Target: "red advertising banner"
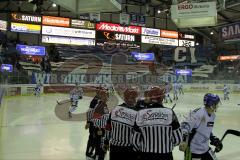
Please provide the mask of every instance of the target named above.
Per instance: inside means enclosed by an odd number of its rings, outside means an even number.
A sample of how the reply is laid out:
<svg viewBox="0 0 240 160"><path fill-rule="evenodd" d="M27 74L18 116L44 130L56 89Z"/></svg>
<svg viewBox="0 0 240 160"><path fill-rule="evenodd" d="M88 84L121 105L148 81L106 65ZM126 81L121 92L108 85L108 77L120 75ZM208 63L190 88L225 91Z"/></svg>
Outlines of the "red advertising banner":
<svg viewBox="0 0 240 160"><path fill-rule="evenodd" d="M131 34L141 34L141 27L135 26L130 26L126 27L122 26L119 24L108 23L104 22L99 22L101 23L96 24L96 30L110 31L113 32L119 32Z"/></svg>
<svg viewBox="0 0 240 160"><path fill-rule="evenodd" d="M162 30L160 30L160 33L161 37L166 38L172 38L177 39L178 37L178 32L174 31Z"/></svg>
<svg viewBox="0 0 240 160"><path fill-rule="evenodd" d="M73 86L44 86L44 88L43 92L46 93L68 93L75 87Z"/></svg>
<svg viewBox="0 0 240 160"><path fill-rule="evenodd" d="M53 85L55 86L44 86L43 92L46 93L69 93L73 88L74 90L75 86L65 85L55 85L57 86ZM84 93L91 92L95 92L96 90L97 89L93 86L84 86L83 88L82 86Z"/></svg>
<svg viewBox="0 0 240 160"><path fill-rule="evenodd" d="M68 27L70 26L70 19L68 18L59 17L47 16L43 16L42 19L42 24L47 25L55 26Z"/></svg>
<svg viewBox="0 0 240 160"><path fill-rule="evenodd" d="M182 33L179 32L179 39L188 39L186 40L190 39L188 40L194 40L195 38L195 36L193 35Z"/></svg>
<svg viewBox="0 0 240 160"><path fill-rule="evenodd" d="M8 90L7 91L6 95L8 96L12 96L21 95L21 87L10 87L6 89Z"/></svg>

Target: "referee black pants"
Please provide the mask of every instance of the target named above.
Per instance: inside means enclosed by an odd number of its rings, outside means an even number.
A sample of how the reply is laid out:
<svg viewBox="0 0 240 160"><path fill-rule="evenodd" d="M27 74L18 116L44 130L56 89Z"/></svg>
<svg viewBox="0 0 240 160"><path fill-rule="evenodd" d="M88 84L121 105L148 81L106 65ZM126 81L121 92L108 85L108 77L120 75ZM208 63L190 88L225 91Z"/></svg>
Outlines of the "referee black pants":
<svg viewBox="0 0 240 160"><path fill-rule="evenodd" d="M108 160L133 160L137 159L133 156L135 155L133 151L133 148L132 147L122 146L118 146L110 145L110 159Z"/></svg>
<svg viewBox="0 0 240 160"><path fill-rule="evenodd" d="M89 131L89 135L87 145L86 153L85 153L87 157L92 157L93 155L93 153L95 149L96 137L94 131L95 133L95 129L92 123L90 123Z"/></svg>
<svg viewBox="0 0 240 160"><path fill-rule="evenodd" d="M163 153L165 154L161 153L141 153L141 160L173 160L172 152L168 153Z"/></svg>

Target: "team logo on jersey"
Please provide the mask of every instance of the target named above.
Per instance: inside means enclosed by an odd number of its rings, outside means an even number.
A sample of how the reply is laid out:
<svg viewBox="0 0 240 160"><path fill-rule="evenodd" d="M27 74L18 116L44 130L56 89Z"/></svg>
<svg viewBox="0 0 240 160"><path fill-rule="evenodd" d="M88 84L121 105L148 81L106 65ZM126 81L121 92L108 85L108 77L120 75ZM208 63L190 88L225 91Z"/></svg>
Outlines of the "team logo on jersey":
<svg viewBox="0 0 240 160"><path fill-rule="evenodd" d="M207 127L213 127L214 126L214 122L207 122Z"/></svg>
<svg viewBox="0 0 240 160"><path fill-rule="evenodd" d="M144 114L142 116L143 121L154 120L158 119L167 120L168 119L168 115L163 113L164 112L152 112L152 110L149 110Z"/></svg>
<svg viewBox="0 0 240 160"><path fill-rule="evenodd" d="M120 118L125 119L131 122L133 122L135 119L135 115L127 112L127 111L124 110L124 108L121 108L116 111L115 112L115 116Z"/></svg>

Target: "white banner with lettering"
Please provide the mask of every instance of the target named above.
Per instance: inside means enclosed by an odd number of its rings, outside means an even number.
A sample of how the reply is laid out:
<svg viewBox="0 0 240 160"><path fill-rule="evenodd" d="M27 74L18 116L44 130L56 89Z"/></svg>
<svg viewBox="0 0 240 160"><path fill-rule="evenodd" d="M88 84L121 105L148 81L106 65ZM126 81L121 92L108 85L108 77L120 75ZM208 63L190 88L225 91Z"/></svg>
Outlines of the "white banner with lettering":
<svg viewBox="0 0 240 160"><path fill-rule="evenodd" d="M144 35L157 36L159 37L160 35L160 29L150 28L142 27L142 34Z"/></svg>
<svg viewBox="0 0 240 160"><path fill-rule="evenodd" d="M69 37L73 37L90 38L95 38L95 30L78 29L72 28L57 27L49 26L42 26L42 34L49 35L65 36Z"/></svg>
<svg viewBox="0 0 240 160"><path fill-rule="evenodd" d="M201 3L184 3L176 5L172 5L171 8L171 15L173 19L184 18L194 18L209 17L216 16L217 12L216 7L216 2L205 2Z"/></svg>
<svg viewBox="0 0 240 160"><path fill-rule="evenodd" d="M178 28L182 28L199 27L212 26L216 26L217 24L217 11L216 2L203 2L199 3L183 3L176 5L172 5L171 8L171 18Z"/></svg>
<svg viewBox="0 0 240 160"><path fill-rule="evenodd" d="M177 39L163 38L159 37L147 36L141 36L141 39L142 43L154 44L167 45L174 46L178 46L178 41Z"/></svg>
<svg viewBox="0 0 240 160"><path fill-rule="evenodd" d="M53 43L60 44L75 45L81 45L94 46L95 44L95 39L85 39L81 38L65 37L53 36L49 36L43 35L42 38L42 42L45 43Z"/></svg>
<svg viewBox="0 0 240 160"><path fill-rule="evenodd" d="M190 47L194 47L195 46L195 42L194 41L186 40L179 40L179 46Z"/></svg>

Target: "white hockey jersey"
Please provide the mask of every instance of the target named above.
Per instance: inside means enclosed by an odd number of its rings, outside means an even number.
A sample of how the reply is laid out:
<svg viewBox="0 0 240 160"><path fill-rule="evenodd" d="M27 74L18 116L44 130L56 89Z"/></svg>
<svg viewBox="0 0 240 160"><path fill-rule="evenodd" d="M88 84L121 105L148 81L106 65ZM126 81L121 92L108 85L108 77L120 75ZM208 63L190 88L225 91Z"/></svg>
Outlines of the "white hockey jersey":
<svg viewBox="0 0 240 160"><path fill-rule="evenodd" d="M79 95L76 89L73 89L70 93L70 98L73 102L78 101L79 97Z"/></svg>
<svg viewBox="0 0 240 160"><path fill-rule="evenodd" d="M224 86L223 90L224 94L228 94L229 93L229 89L228 86Z"/></svg>
<svg viewBox="0 0 240 160"><path fill-rule="evenodd" d="M196 109L189 114L188 118L184 121L183 121L181 126L182 128L183 133L189 133L190 135L190 149L192 153L198 154L202 154L208 151L209 147L209 143L210 135L212 132L214 124L215 117L215 113L212 113L210 116L207 112L204 106L203 108Z"/></svg>

